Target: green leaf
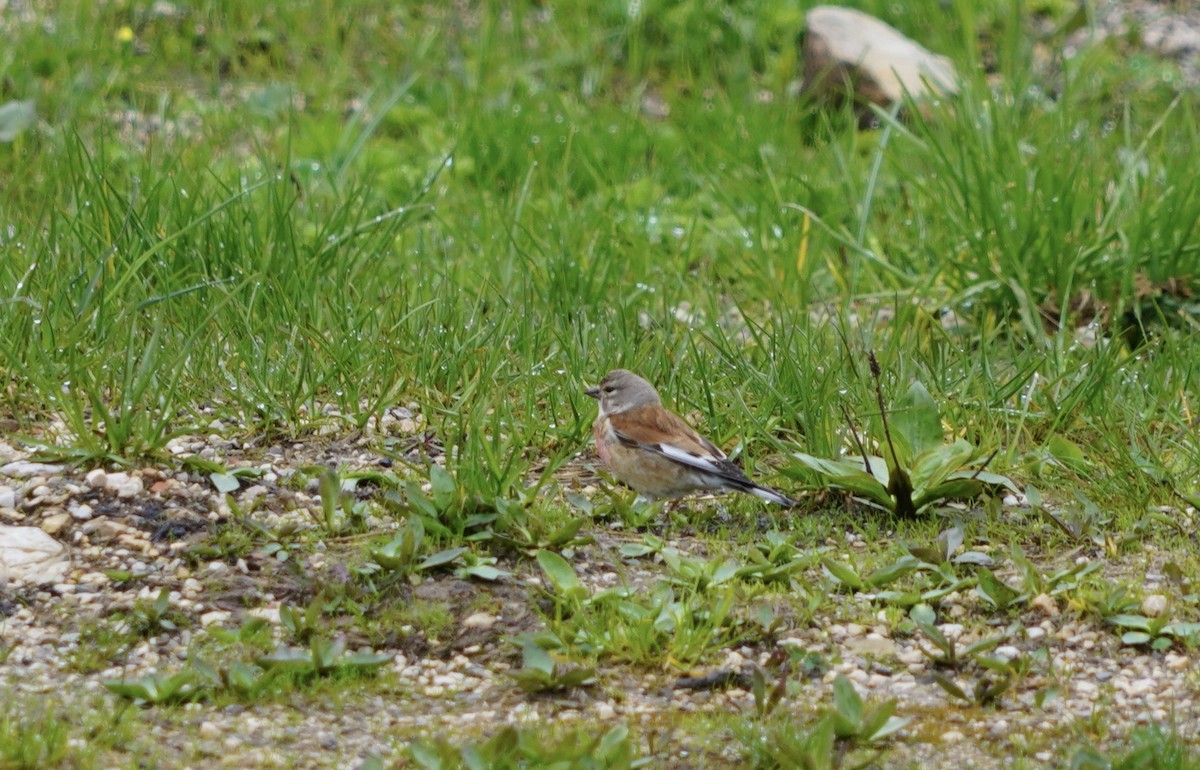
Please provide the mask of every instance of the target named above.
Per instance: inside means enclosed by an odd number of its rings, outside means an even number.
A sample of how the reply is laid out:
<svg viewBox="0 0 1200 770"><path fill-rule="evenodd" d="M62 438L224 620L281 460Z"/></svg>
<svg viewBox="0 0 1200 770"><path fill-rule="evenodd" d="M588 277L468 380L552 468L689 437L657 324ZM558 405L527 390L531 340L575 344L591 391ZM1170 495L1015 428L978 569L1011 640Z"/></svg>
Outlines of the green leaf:
<svg viewBox="0 0 1200 770"><path fill-rule="evenodd" d="M255 660L256 664L266 669L305 670L313 667L313 661L311 653L306 649L282 646L268 654L260 656Z"/></svg>
<svg viewBox="0 0 1200 770"><path fill-rule="evenodd" d="M833 578L852 590L857 591L864 589L865 585L863 581L852 567L833 560L828 558L822 558L821 563L826 572Z"/></svg>
<svg viewBox="0 0 1200 770"><path fill-rule="evenodd" d="M941 417L936 404L925 387L918 381L914 381L906 393L893 406L893 410L890 416L893 430L893 437L899 437L909 453L898 458L903 463L943 444L943 431L941 423Z"/></svg>
<svg viewBox="0 0 1200 770"><path fill-rule="evenodd" d="M644 543L629 543L620 546L619 551L620 555L624 558L639 558L656 552L660 549Z"/></svg>
<svg viewBox="0 0 1200 770"><path fill-rule="evenodd" d="M240 482L238 478L230 474L224 473L212 473L209 478L216 489L222 494L229 494L237 491L240 487Z"/></svg>
<svg viewBox="0 0 1200 770"><path fill-rule="evenodd" d="M836 735L843 738L859 735L863 726L863 701L848 678L842 675L838 675L833 682L834 698L834 730Z"/></svg>
<svg viewBox="0 0 1200 770"><path fill-rule="evenodd" d="M524 668L541 671L547 674L552 674L554 670L555 664L553 659L549 653L539 645L531 640L526 640L522 648L522 656Z"/></svg>
<svg viewBox="0 0 1200 770"><path fill-rule="evenodd" d="M890 565L878 569L870 573L865 579L865 583L874 587L881 587L897 580L911 573L920 566L921 561L910 554L906 554Z"/></svg>
<svg viewBox="0 0 1200 770"><path fill-rule="evenodd" d="M430 479L433 501L438 509L445 510L454 500L457 496L457 485L452 475L442 466L434 464L430 466Z"/></svg>
<svg viewBox="0 0 1200 770"><path fill-rule="evenodd" d="M972 699L952 680L945 675L939 672L933 672L932 676L936 684L949 694L954 697L970 703Z"/></svg>
<svg viewBox="0 0 1200 770"><path fill-rule="evenodd" d="M1152 626L1152 622L1149 618L1139 615L1125 614L1119 614L1106 618L1109 622L1119 627L1145 631L1150 631Z"/></svg>
<svg viewBox="0 0 1200 770"><path fill-rule="evenodd" d="M979 595L997 609L1004 610L1011 606L1021 594L1000 580L988 568L981 567L976 571L977 579L976 591Z"/></svg>
<svg viewBox="0 0 1200 770"><path fill-rule="evenodd" d="M919 604L910 610L909 616L914 622L932 625L936 622L936 612L927 604Z"/></svg>
<svg viewBox="0 0 1200 770"><path fill-rule="evenodd" d="M417 565L416 569L422 571L432 569L450 564L459 559L463 554L469 552L468 548L462 546L454 548L448 549L432 554Z"/></svg>
<svg viewBox="0 0 1200 770"><path fill-rule="evenodd" d="M570 521L551 534L546 544L552 548L562 547L574 539L578 532L582 527L586 520L582 518L578 518Z"/></svg>
<svg viewBox="0 0 1200 770"><path fill-rule="evenodd" d="M509 574L507 571L488 565L476 565L465 568L466 574L479 579L489 581L495 581Z"/></svg>
<svg viewBox="0 0 1200 770"><path fill-rule="evenodd" d="M13 100L0 105L0 142L6 143L11 142L21 133L36 122L35 102L31 100Z"/></svg>
<svg viewBox="0 0 1200 770"><path fill-rule="evenodd" d="M871 474L866 472L860 463L848 460L830 460L819 458L803 453L795 453L794 456L810 469L828 477L832 485L866 497L885 507L889 510L893 510L894 504L886 489L885 484Z"/></svg>
<svg viewBox="0 0 1200 770"><path fill-rule="evenodd" d="M1121 638L1122 644L1133 646L1144 644L1154 639L1151 634L1139 631L1131 631L1122 634Z"/></svg>
<svg viewBox="0 0 1200 770"><path fill-rule="evenodd" d="M1069 440L1055 433L1049 440L1047 446L1052 457L1063 465L1072 470L1079 471L1085 471L1087 467L1087 462L1081 448Z"/></svg>
<svg viewBox="0 0 1200 770"><path fill-rule="evenodd" d="M1200 622L1179 622L1168 624L1161 629L1161 633L1173 636L1177 638L1183 638L1200 636Z"/></svg>
<svg viewBox="0 0 1200 770"><path fill-rule="evenodd" d="M586 597L588 591L580 582L571 564L558 554L551 551L539 550L536 556L537 561L554 587L557 594L566 599L573 601L580 600Z"/></svg>
<svg viewBox="0 0 1200 770"><path fill-rule="evenodd" d="M343 656L336 662L342 666L362 670L370 670L381 666L389 662L393 659L394 655L389 653L371 652L355 652Z"/></svg>

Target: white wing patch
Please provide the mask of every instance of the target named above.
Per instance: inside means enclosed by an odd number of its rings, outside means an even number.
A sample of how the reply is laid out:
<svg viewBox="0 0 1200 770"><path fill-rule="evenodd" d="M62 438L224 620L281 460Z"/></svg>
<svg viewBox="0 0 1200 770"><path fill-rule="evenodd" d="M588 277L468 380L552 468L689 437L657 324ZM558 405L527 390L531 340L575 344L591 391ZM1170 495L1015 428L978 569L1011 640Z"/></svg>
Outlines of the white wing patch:
<svg viewBox="0 0 1200 770"><path fill-rule="evenodd" d="M687 451L673 445L661 443L657 444L643 444L643 446L681 464L723 477L727 477L731 474L729 464L722 458L716 458L698 455L692 452Z"/></svg>

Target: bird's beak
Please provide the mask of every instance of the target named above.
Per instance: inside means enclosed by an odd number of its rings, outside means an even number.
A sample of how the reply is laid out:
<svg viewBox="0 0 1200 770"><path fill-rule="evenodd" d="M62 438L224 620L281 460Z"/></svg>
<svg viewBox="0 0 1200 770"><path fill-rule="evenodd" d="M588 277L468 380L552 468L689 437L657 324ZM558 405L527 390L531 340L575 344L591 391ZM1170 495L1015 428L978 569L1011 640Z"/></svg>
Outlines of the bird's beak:
<svg viewBox="0 0 1200 770"><path fill-rule="evenodd" d="M600 398L600 387L594 387L593 388L589 388L584 391L586 395L594 399L599 400Z"/></svg>

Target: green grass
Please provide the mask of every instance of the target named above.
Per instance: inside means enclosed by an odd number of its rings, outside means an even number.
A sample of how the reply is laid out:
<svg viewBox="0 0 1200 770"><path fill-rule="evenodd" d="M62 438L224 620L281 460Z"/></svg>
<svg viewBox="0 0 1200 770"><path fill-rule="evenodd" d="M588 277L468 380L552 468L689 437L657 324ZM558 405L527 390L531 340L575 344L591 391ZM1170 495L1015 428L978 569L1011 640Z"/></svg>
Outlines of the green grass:
<svg viewBox="0 0 1200 770"><path fill-rule="evenodd" d="M39 119L0 150L0 418L16 420L20 442L81 465L167 463L166 442L222 421L231 437L355 437L390 407L415 403L449 473L418 494L428 469L401 468L376 483L428 516L429 552L463 546L518 567L540 547L574 548L553 538L579 516L568 466L588 442L595 405L581 390L618 365L636 370L758 477L794 493L823 486L791 454L857 457L846 415L860 434L879 436L880 411L866 353L878 355L887 405L920 380L937 404L945 429L994 457L988 469L1037 488L1067 528L1035 512L1019 521L981 506L897 522L835 496L805 496L816 516L781 522L814 570L822 548L855 531L869 544L853 565L864 577L957 523L1012 567L1025 552L1049 575L1077 547L1106 562L1106 575L1136 571L1141 546L1180 550L1191 535L1152 513L1200 490L1200 444L1196 439L1200 259L1200 144L1194 91L1178 91L1174 69L1109 39L1051 70L1033 68L1035 42L1025 11L1070 20L1071 3L855 2L951 58L963 75L962 94L938 109L856 132L854 117L794 94L804 4L684 2L473 5L360 2L351 13L326 2L202 2L165 6L101 1L47 4L0 19L0 101L33 99ZM731 498L719 512L697 504L670 519L675 533L705 542L710 560L746 563L767 530L757 501ZM689 617L709 617L718 591L676 584L673 596L596 604L557 621L570 634L674 606ZM741 607L714 622L721 635L684 649L632 635L623 652L588 649L654 667L668 658L705 662L754 626ZM204 557L247 556L270 536L299 553L316 541L227 523ZM435 602L387 614L396 623L449 631L454 617ZM581 538L636 515L598 495ZM1069 589L1076 610L1107 618L1107 595L1100 581ZM810 589L788 616L802 626L815 609L837 607L832 583ZM100 669L117 652L97 624L78 670ZM894 588L925 591L953 581L923 571ZM778 592L803 582L787 574L736 592ZM1196 561L1180 554L1176 569L1194 581ZM396 519L396 506L378 504L373 513ZM376 622L369 638L395 636Z"/></svg>

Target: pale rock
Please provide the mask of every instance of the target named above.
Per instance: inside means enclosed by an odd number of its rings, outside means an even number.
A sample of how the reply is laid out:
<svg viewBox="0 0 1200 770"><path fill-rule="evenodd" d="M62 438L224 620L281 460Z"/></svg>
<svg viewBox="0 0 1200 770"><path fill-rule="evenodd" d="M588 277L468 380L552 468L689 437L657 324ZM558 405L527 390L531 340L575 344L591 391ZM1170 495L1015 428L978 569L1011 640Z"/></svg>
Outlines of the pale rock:
<svg viewBox="0 0 1200 770"><path fill-rule="evenodd" d="M104 489L107 485L107 473L101 468L95 468L87 473L85 477L85 483L95 489Z"/></svg>
<svg viewBox="0 0 1200 770"><path fill-rule="evenodd" d="M40 524L40 528L47 534L52 535L58 534L71 521L71 517L69 513L64 511L56 513L52 513L48 516L44 516Z"/></svg>
<svg viewBox="0 0 1200 770"><path fill-rule="evenodd" d="M214 610L203 614L200 618L201 625L205 627L215 624L222 623L231 616L231 612Z"/></svg>
<svg viewBox="0 0 1200 770"><path fill-rule="evenodd" d="M1144 598L1142 602L1142 610L1145 615L1149 617L1158 617L1162 615L1166 612L1168 605L1168 601L1166 596L1159 594L1153 594Z"/></svg>
<svg viewBox="0 0 1200 770"><path fill-rule="evenodd" d="M872 636L858 637L848 639L844 644L847 650L853 654L862 656L867 655L878 657L892 657L897 655L898 648L895 642L889 639Z"/></svg>
<svg viewBox="0 0 1200 770"><path fill-rule="evenodd" d="M203 721L199 727L199 732L202 737L209 739L214 739L220 736L222 731L218 725L210 721Z"/></svg>
<svg viewBox="0 0 1200 770"><path fill-rule="evenodd" d="M16 506L16 490L6 486L0 485L0 509L14 509Z"/></svg>
<svg viewBox="0 0 1200 770"><path fill-rule="evenodd" d="M143 491L143 482L141 478L127 473L122 472L120 473L108 474L106 481L106 488L113 492L120 498L131 498L139 494Z"/></svg>
<svg viewBox="0 0 1200 770"><path fill-rule="evenodd" d="M1057 617L1060 611L1055 599L1043 593L1030 600L1030 607L1037 610L1047 617Z"/></svg>
<svg viewBox="0 0 1200 770"><path fill-rule="evenodd" d="M34 527L27 527L0 525L0 584L14 578L35 584L61 582L70 566L65 547L41 529Z"/></svg>
<svg viewBox="0 0 1200 770"><path fill-rule="evenodd" d="M267 607L252 608L245 612L248 616L260 619L272 624L277 625L281 623L279 607Z"/></svg>
<svg viewBox="0 0 1200 770"><path fill-rule="evenodd" d="M808 11L803 51L805 91L824 99L843 99L849 90L855 103L861 105L869 103L886 107L902 101L906 95L918 100L929 97L956 93L958 77L952 64L946 57L934 54L880 20L858 10L833 6L818 6ZM862 112L859 117L867 117L870 112Z"/></svg>
<svg viewBox="0 0 1200 770"><path fill-rule="evenodd" d="M950 641L957 641L963 634L965 629L963 625L955 623L946 623L938 627L942 634Z"/></svg>
<svg viewBox="0 0 1200 770"><path fill-rule="evenodd" d="M59 474L64 470L64 465L39 463L26 461L15 461L0 467L0 475L12 478L31 478L37 476L51 476Z"/></svg>
<svg viewBox="0 0 1200 770"><path fill-rule="evenodd" d="M95 513L89 504L72 503L68 505L68 510L71 516L77 520L84 521L91 519Z"/></svg>
<svg viewBox="0 0 1200 770"><path fill-rule="evenodd" d="M461 625L466 628L488 629L494 626L498 619L494 616L487 613L479 612L468 616L462 621Z"/></svg>

